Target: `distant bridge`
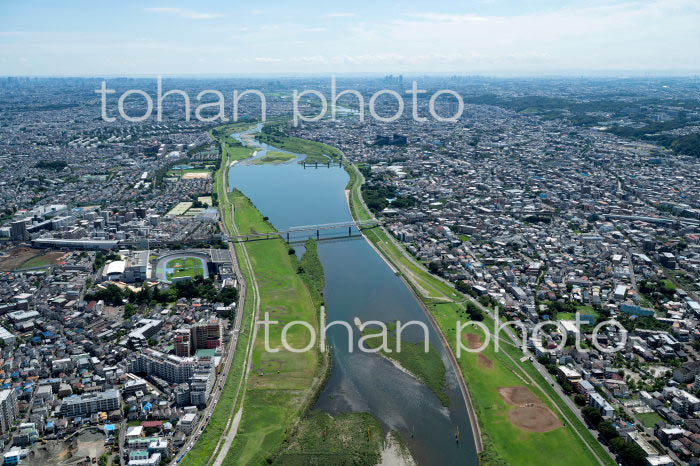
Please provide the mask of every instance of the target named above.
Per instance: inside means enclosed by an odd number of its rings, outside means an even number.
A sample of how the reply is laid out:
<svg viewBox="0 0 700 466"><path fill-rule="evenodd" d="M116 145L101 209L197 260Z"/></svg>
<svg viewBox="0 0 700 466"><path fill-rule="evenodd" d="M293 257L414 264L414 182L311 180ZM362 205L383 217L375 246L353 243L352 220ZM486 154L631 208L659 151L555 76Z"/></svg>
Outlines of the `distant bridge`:
<svg viewBox="0 0 700 466"><path fill-rule="evenodd" d="M352 229L356 228L359 230L376 227L380 225L379 221L375 219L361 221L353 221L333 223L292 227L286 230L264 233L251 233L231 236L231 239L238 242L245 241L267 239L273 239L279 237L286 238L288 243L292 235L299 233L310 232L316 232L316 238L320 240L320 232L327 230L338 230L347 228L348 233L347 236L352 236Z"/></svg>

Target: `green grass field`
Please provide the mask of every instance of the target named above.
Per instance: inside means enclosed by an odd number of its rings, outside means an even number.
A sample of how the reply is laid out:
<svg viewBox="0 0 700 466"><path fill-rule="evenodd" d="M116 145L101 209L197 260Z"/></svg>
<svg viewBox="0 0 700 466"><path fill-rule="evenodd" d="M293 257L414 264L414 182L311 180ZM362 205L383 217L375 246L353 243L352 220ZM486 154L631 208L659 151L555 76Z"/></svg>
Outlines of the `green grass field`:
<svg viewBox="0 0 700 466"><path fill-rule="evenodd" d="M47 267L55 262L47 255L37 255L22 263L19 269L29 269L41 267Z"/></svg>
<svg viewBox="0 0 700 466"><path fill-rule="evenodd" d="M262 157L255 160L254 164L260 165L267 164L273 164L275 165L284 163L295 159L297 157L295 155L283 152L277 151L272 151L267 153Z"/></svg>
<svg viewBox="0 0 700 466"><path fill-rule="evenodd" d="M657 422L663 421L663 418L659 414L655 412L649 413L636 414L636 416L641 423L642 423L644 427L649 428L654 428Z"/></svg>
<svg viewBox="0 0 700 466"><path fill-rule="evenodd" d="M254 344L251 373L246 387L244 410L238 433L225 460L226 465L259 464L281 448L293 426L304 412L316 386L320 383L322 359L317 347L304 353L294 353L283 348L281 342L282 327L290 321L301 320L309 323L317 332L319 328L319 313L311 294L301 277L297 273L295 260L288 253L288 247L283 240L251 241L243 245L248 252L260 292L261 311L260 320L269 312L269 318L280 323L269 326L269 344L276 352L267 352L265 348L265 334L261 326ZM252 232L270 232L275 231L248 199L238 192L232 195L234 205L236 226L241 234ZM290 328L287 334L287 341L292 348L303 348L310 342L309 330L298 325Z"/></svg>
<svg viewBox="0 0 700 466"><path fill-rule="evenodd" d="M166 272L166 280L172 280L176 278L193 278L204 275L204 263L201 258L191 257L187 257L185 258L177 258L167 262L166 265L166 269L172 269L174 272Z"/></svg>
<svg viewBox="0 0 700 466"><path fill-rule="evenodd" d="M576 307L577 311L581 316L586 315L594 316L596 318L600 315L592 306L588 305L581 305ZM575 320L575 313L561 312L557 314L557 320Z"/></svg>

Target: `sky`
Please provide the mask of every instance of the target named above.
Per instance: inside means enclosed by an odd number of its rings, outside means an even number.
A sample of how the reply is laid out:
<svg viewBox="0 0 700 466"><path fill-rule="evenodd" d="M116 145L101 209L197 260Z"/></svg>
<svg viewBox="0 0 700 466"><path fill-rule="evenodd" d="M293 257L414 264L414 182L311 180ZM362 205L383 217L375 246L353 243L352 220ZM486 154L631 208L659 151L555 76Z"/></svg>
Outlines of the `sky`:
<svg viewBox="0 0 700 466"><path fill-rule="evenodd" d="M0 0L0 75L112 76L173 75L429 73L546 75L577 74L642 75L648 73L691 75L700 73L700 0L472 0L433 2L368 0L342 1L206 1L188 2L165 0L75 1Z"/></svg>

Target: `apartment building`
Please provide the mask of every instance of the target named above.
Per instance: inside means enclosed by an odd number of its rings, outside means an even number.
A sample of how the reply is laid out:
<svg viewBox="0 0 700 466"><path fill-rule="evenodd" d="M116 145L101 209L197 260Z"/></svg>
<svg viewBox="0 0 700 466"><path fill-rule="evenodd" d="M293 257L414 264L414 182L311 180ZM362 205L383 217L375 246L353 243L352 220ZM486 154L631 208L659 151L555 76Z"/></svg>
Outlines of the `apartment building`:
<svg viewBox="0 0 700 466"><path fill-rule="evenodd" d="M81 395L76 395L65 398L61 407L61 413L67 417L83 416L95 413L112 411L120 408L120 396L118 391L113 389L99 392Z"/></svg>

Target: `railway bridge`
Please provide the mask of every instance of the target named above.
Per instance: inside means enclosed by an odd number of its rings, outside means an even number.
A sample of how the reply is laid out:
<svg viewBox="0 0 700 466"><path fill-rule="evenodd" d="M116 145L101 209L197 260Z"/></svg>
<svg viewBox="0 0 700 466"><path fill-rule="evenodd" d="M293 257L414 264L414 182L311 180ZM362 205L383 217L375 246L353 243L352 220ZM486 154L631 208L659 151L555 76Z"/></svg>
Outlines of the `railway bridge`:
<svg viewBox="0 0 700 466"><path fill-rule="evenodd" d="M321 231L332 230L345 230L347 227L347 236L352 236L353 228L360 230L376 227L380 225L379 221L375 219L360 221L352 221L313 225L299 226L289 228L285 230L263 233L252 233L236 235L231 237L231 241L242 242L253 240L257 240L274 239L278 237L286 238L286 241L289 242L292 236L296 234L308 232L315 233L316 238L320 239Z"/></svg>

